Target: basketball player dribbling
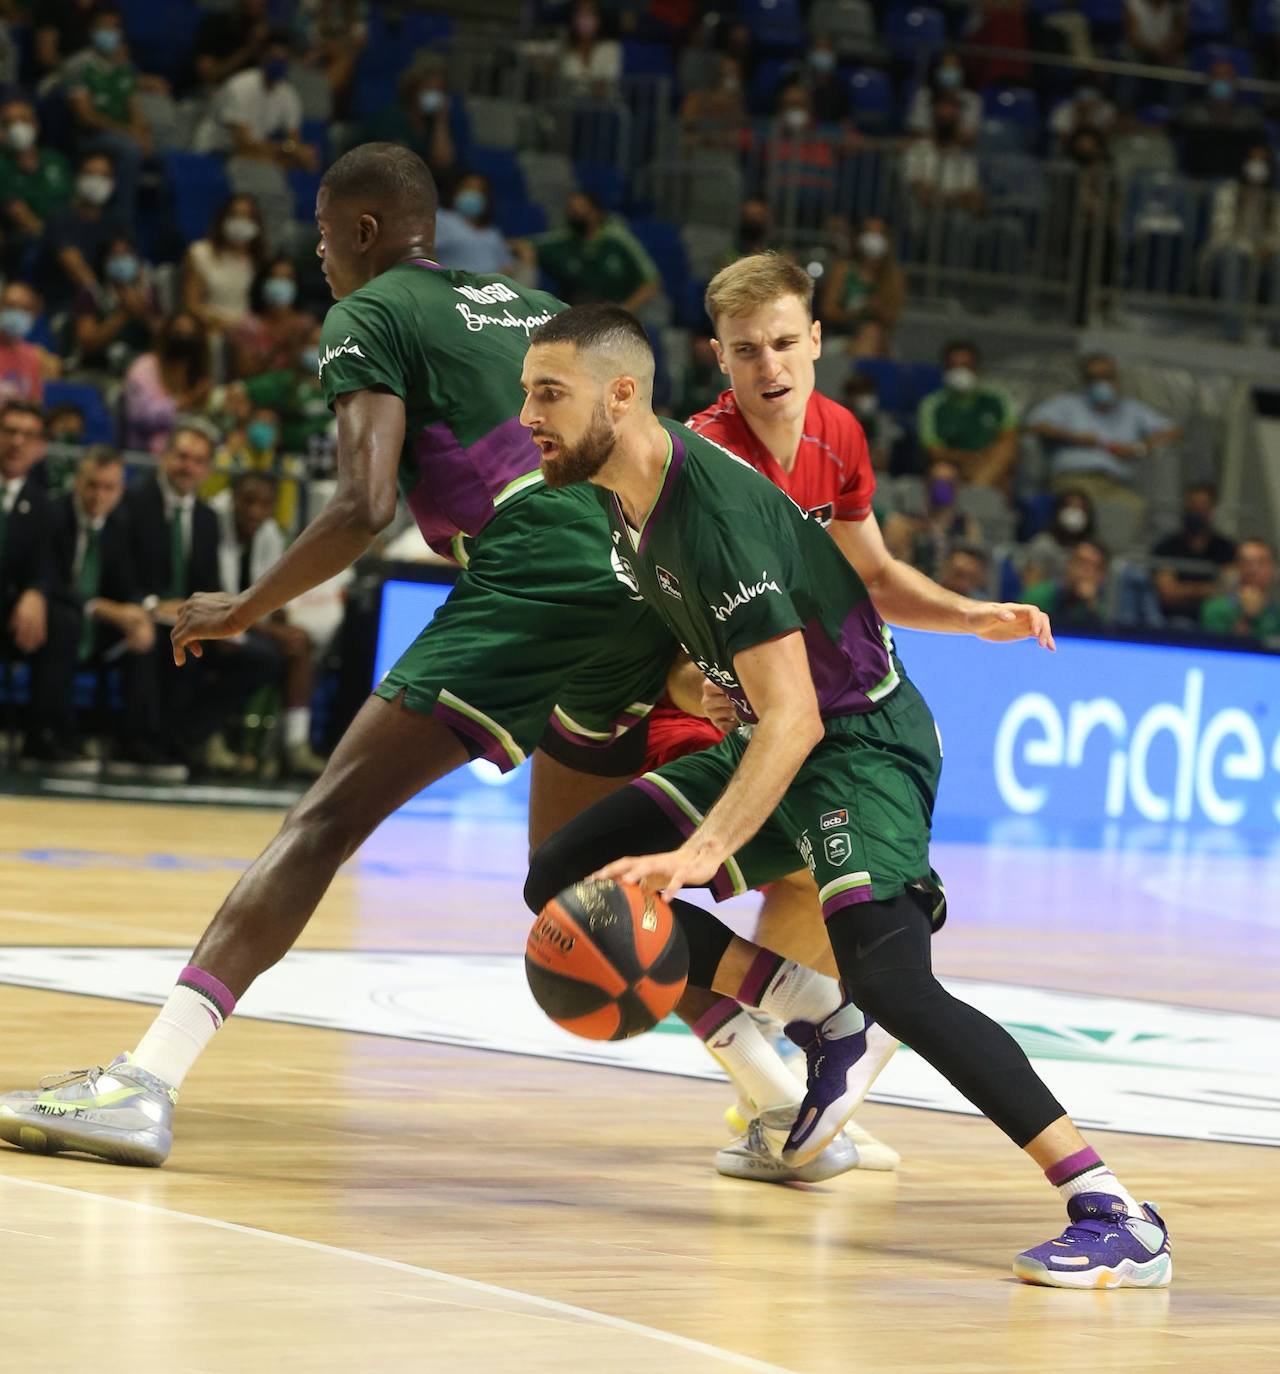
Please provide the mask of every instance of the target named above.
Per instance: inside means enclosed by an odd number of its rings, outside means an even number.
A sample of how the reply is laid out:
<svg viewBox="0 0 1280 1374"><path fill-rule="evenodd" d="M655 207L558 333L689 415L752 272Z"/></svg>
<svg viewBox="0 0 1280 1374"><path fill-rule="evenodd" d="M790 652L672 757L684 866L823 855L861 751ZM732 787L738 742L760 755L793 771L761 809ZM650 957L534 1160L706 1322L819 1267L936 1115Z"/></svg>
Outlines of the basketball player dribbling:
<svg viewBox="0 0 1280 1374"><path fill-rule="evenodd" d="M932 973L930 945L946 909L929 860L931 820L942 756L932 714L904 671L864 581L809 514L740 460L686 428L652 413L653 351L635 318L617 306L580 306L534 330L521 379L527 394L521 416L541 450L548 484L594 486L636 584L704 674L724 690L743 725L718 744L669 763L590 807L534 852L524 897L532 910L587 876L649 885L669 899L689 945L689 982L775 1014L807 1051L810 1085L781 1152L784 1163L804 1164L837 1135L857 1100L847 1072L864 1057L868 1017L915 1050L1035 1161L1068 1205L1063 1234L1015 1257L1014 1273L1030 1283L1077 1288L1167 1286L1172 1274L1167 1228L1150 1204L1140 1203L1091 1149L1007 1030L947 992ZM676 896L683 886L708 887L717 898L792 872L798 854L814 876L843 988L736 935L709 912ZM1026 626L1032 608L1013 608ZM1047 622L1036 638L1052 644Z"/></svg>

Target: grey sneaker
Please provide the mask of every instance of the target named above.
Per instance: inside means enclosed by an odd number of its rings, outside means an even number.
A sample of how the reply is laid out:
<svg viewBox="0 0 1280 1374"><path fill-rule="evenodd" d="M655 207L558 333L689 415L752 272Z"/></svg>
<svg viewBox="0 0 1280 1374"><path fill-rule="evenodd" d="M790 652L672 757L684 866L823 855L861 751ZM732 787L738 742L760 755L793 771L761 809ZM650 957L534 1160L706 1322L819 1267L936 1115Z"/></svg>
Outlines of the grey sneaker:
<svg viewBox="0 0 1280 1374"><path fill-rule="evenodd" d="M727 1177L774 1183L800 1182L819 1183L859 1167L859 1150L847 1135L840 1133L813 1159L801 1166L785 1166L770 1147L767 1132L785 1135L796 1116L796 1106L783 1106L766 1111L750 1122L746 1134L716 1154L716 1171Z"/></svg>
<svg viewBox="0 0 1280 1374"><path fill-rule="evenodd" d="M172 1146L172 1116L179 1092L131 1062L123 1053L106 1068L94 1067L42 1079L40 1092L21 1091L0 1095L0 1138L27 1151L51 1154L69 1152L88 1154L116 1163L157 1166L165 1161Z"/></svg>

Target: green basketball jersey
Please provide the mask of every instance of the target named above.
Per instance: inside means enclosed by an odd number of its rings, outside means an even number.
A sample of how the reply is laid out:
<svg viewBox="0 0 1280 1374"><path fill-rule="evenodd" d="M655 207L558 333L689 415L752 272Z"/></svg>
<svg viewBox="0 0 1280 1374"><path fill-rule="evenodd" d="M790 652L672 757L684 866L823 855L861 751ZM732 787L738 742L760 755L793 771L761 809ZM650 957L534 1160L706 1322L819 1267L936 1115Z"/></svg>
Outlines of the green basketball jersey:
<svg viewBox="0 0 1280 1374"><path fill-rule="evenodd" d="M890 633L876 611L860 578L822 527L753 467L678 423L661 420L671 446L659 494L638 531L630 528L615 494L599 489L611 526L617 563L669 626L707 677L725 689L745 723L758 719L734 673L734 657L753 646L792 631L802 631L822 716L831 718L868 712L895 690L900 680Z"/></svg>
<svg viewBox="0 0 1280 1374"><path fill-rule="evenodd" d="M406 435L399 471L399 486L428 544L443 554L457 556L456 535L478 535L503 503L542 483L539 453L517 418L523 402L519 379L530 332L564 308L560 300L501 276L446 270L424 260L401 263L334 305L326 316L319 352L319 379L329 407L341 394L382 387L400 397L406 405Z"/></svg>

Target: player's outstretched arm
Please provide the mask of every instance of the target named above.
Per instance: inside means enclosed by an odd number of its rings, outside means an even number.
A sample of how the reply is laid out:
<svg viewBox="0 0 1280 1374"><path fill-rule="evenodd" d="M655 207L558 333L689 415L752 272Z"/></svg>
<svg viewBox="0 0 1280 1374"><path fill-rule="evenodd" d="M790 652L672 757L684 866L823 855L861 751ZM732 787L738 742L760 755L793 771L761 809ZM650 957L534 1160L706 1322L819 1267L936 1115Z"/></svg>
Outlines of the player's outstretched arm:
<svg viewBox="0 0 1280 1374"><path fill-rule="evenodd" d="M646 884L670 900L683 886L707 884L726 860L753 837L776 808L810 752L823 737L823 727L802 634L797 630L754 646L734 656L734 671L758 718L749 745L720 799L682 846L675 851L620 859L593 876Z"/></svg>
<svg viewBox="0 0 1280 1374"><path fill-rule="evenodd" d="M998 643L1033 638L1045 649L1056 649L1048 615L1032 605L975 601L947 590L907 564L893 557L886 547L874 514L863 521L834 521L830 528L832 536L867 588L879 615L892 625L935 632L972 634Z"/></svg>
<svg viewBox="0 0 1280 1374"><path fill-rule="evenodd" d="M335 403L338 425L337 465L338 485L331 500L279 559L257 582L240 594L208 593L194 595L182 604L171 635L175 663L183 665L188 648L198 658L201 640L232 637L354 563L394 517L397 497L396 475L405 433L404 401L388 392L363 390L341 395Z"/></svg>

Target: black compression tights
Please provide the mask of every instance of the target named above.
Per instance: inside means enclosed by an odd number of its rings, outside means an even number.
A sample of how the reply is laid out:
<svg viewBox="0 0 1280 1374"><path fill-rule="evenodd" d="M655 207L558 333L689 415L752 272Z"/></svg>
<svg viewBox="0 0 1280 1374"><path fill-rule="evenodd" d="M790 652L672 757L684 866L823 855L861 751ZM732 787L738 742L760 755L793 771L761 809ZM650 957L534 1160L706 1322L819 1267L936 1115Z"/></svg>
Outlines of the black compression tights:
<svg viewBox="0 0 1280 1374"><path fill-rule="evenodd" d="M929 918L908 893L890 900L852 905L833 914L826 927L846 991L863 1012L926 1060L1021 1148L1065 1112L1034 1070L1022 1049L1003 1027L973 1007L954 998L936 979L931 968L931 928Z"/></svg>

